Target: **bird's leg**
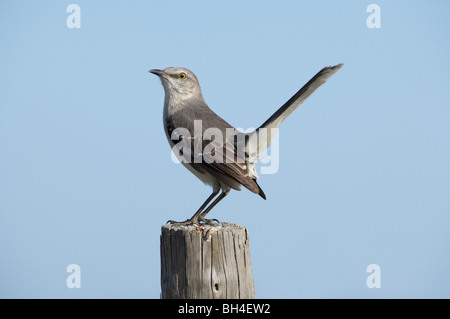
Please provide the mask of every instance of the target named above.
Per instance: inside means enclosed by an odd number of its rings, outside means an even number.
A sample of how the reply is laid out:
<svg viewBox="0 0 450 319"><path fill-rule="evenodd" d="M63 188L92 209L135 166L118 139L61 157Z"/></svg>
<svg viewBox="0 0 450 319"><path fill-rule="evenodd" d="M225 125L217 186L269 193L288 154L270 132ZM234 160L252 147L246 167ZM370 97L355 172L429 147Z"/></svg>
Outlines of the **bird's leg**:
<svg viewBox="0 0 450 319"><path fill-rule="evenodd" d="M198 218L199 221L202 221L208 224L212 224L214 221L219 222L217 219L205 219L205 217L211 210L214 206L220 202L223 198L227 196L230 191L230 190L223 191L225 190L223 190L221 194L217 197L211 205L202 212Z"/></svg>
<svg viewBox="0 0 450 319"><path fill-rule="evenodd" d="M220 188L218 189L213 189L212 193L201 206L193 216L189 219L183 222L179 222L171 220L170 220L166 223L174 224L191 225L195 224L199 224L199 221L205 221L203 220L198 218L204 209L208 204L219 192Z"/></svg>

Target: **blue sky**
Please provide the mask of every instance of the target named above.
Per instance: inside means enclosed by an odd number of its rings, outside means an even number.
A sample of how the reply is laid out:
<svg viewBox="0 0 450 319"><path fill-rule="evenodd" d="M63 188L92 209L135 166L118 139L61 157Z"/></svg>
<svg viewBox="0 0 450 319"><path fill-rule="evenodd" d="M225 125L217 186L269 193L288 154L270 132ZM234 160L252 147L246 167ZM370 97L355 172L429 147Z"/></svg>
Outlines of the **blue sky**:
<svg viewBox="0 0 450 319"><path fill-rule="evenodd" d="M211 213L211 217L248 227L257 298L450 298L450 127L449 2L437 1L431 6L425 1L352 1L131 1L2 1L0 5L0 188L0 298L160 298L159 229L168 219L183 220L191 216L211 191L183 167L172 162L162 123L163 90L159 80L147 70L181 65L197 73L207 104L235 127L257 127L324 66L345 63L344 67L304 103L280 128L280 170L274 175L262 175L259 183L267 196L267 202L248 191L233 192ZM68 29L66 7L73 2L81 7L81 29ZM375 2L381 9L381 29L368 29L366 7ZM78 264L81 269L81 288L68 289L66 284L68 264ZM368 289L366 267L375 263L381 268L381 288Z"/></svg>

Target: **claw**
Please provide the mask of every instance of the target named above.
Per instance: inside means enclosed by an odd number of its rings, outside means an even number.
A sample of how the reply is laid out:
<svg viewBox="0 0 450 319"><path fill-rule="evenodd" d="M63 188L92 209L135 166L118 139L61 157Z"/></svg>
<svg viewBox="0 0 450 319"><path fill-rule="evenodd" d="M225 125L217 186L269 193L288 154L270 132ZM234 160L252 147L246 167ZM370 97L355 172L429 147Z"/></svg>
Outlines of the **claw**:
<svg viewBox="0 0 450 319"><path fill-rule="evenodd" d="M195 219L189 219L183 222L173 221L175 220L169 220L166 222L167 224L178 225L195 225L199 226L203 224L213 226L217 224L215 223L220 223L219 220L215 219L206 219L199 217L201 218Z"/></svg>
<svg viewBox="0 0 450 319"><path fill-rule="evenodd" d="M207 225L213 226L220 223L219 220L215 219L203 219L202 221Z"/></svg>
<svg viewBox="0 0 450 319"><path fill-rule="evenodd" d="M180 222L172 220L168 220L167 223L167 224L178 225L198 225L200 224L197 219L189 219L183 222Z"/></svg>

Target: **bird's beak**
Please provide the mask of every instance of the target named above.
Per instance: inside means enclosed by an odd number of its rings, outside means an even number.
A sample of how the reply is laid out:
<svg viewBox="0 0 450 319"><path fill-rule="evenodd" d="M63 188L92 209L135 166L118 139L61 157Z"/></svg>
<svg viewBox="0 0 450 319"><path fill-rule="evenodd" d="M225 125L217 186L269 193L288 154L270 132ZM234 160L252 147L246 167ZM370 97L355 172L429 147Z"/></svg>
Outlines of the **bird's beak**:
<svg viewBox="0 0 450 319"><path fill-rule="evenodd" d="M153 69L149 70L149 72L158 76L164 76L165 74L162 70L156 69Z"/></svg>

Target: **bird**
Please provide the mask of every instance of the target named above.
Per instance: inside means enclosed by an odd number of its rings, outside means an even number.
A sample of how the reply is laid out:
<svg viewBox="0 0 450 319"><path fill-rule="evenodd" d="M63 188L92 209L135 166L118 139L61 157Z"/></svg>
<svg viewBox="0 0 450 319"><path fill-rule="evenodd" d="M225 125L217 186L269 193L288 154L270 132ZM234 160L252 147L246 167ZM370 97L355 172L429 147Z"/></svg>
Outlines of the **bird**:
<svg viewBox="0 0 450 319"><path fill-rule="evenodd" d="M236 129L213 111L204 100L198 79L192 71L183 67L170 67L163 69L152 69L148 72L158 76L164 89L163 123L166 137L173 151L184 166L204 183L212 187L212 192L191 218L181 222L169 220L170 224L194 225L218 223L218 219L205 219L206 215L224 198L233 190L240 191L242 186L266 200L266 195L257 182L259 177L256 170L256 165L259 159L258 155L269 147L281 123L315 91L343 66L343 63L332 66L324 67L316 74L262 124L253 132L245 133Z"/></svg>

